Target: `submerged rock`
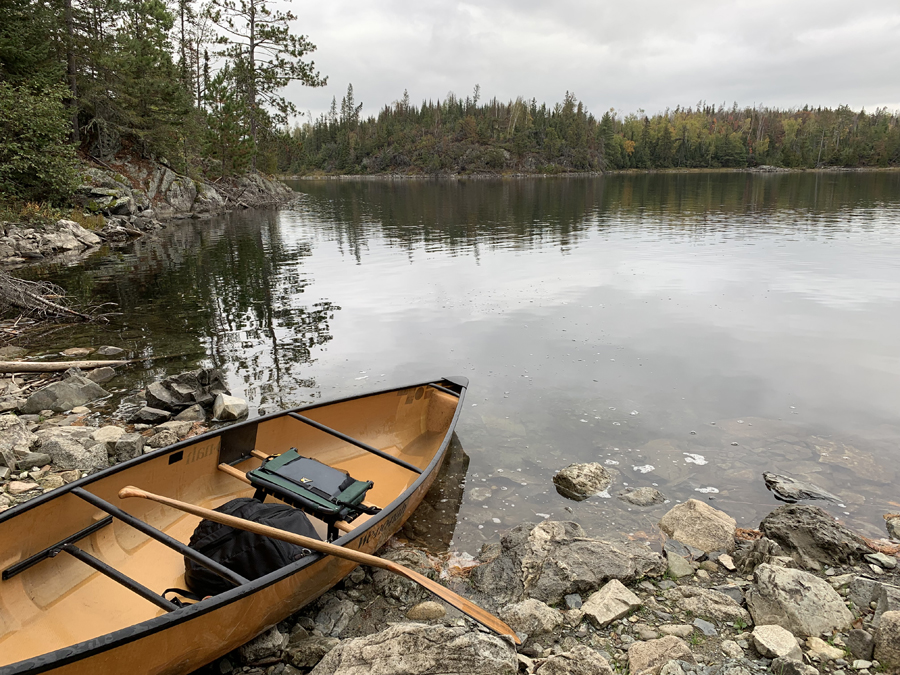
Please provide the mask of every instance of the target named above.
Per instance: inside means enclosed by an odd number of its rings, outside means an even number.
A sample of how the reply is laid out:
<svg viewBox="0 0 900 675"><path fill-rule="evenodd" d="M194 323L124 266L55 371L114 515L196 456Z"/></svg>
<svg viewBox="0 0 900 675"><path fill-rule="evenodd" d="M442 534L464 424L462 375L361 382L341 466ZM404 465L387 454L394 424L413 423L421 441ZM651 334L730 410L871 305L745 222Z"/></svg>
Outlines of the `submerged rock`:
<svg viewBox="0 0 900 675"><path fill-rule="evenodd" d="M593 463L571 464L554 475L552 479L557 490L561 495L574 500L580 501L607 489L611 483L612 478L609 472L599 463Z"/></svg>
<svg viewBox="0 0 900 675"><path fill-rule="evenodd" d="M628 488L618 494L618 498L626 502L634 505L643 507L658 504L665 502L665 495L655 488L651 487L642 487L638 488Z"/></svg>
<svg viewBox="0 0 900 675"><path fill-rule="evenodd" d="M770 472L763 472L763 477L767 488L780 500L793 503L802 500L823 500L835 503L840 503L840 498L810 483L798 480L791 477Z"/></svg>

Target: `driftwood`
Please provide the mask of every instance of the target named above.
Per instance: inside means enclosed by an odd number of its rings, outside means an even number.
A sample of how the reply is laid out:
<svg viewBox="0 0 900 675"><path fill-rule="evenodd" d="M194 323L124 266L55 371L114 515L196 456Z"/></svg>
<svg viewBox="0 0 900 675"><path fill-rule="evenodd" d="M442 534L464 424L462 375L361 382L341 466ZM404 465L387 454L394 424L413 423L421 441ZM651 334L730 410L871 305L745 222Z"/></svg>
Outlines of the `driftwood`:
<svg viewBox="0 0 900 675"><path fill-rule="evenodd" d="M40 316L58 316L91 321L93 317L64 306L49 299L49 297L64 297L65 292L54 284L47 282L33 282L14 277L4 272L0 272L0 305L12 306Z"/></svg>
<svg viewBox="0 0 900 675"><path fill-rule="evenodd" d="M134 360L95 360L52 362L34 362L4 361L0 362L0 373L18 373L35 372L40 373L64 371L73 368L85 370L103 367L117 367L145 359L136 359Z"/></svg>

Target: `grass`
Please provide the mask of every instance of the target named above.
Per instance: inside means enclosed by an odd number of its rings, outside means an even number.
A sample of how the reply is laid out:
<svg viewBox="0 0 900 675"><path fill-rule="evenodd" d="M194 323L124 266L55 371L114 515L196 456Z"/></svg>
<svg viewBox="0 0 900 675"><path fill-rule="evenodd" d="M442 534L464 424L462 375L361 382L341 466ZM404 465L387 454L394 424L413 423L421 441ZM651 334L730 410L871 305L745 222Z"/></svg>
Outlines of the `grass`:
<svg viewBox="0 0 900 675"><path fill-rule="evenodd" d="M42 226L54 223L65 215L62 211L46 202L27 202L12 199L0 201L0 221L19 223L38 226Z"/></svg>
<svg viewBox="0 0 900 675"><path fill-rule="evenodd" d="M697 646L703 644L703 640L700 634L696 632L693 632L688 641L693 646Z"/></svg>

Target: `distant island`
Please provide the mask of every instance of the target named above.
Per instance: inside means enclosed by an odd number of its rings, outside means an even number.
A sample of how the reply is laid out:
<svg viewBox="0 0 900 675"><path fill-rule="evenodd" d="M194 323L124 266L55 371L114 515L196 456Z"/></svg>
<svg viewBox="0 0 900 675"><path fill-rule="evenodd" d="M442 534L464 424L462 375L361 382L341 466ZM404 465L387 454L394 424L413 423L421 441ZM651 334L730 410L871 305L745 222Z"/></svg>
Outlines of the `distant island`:
<svg viewBox="0 0 900 675"><path fill-rule="evenodd" d="M451 93L443 100L412 104L407 94L375 115L363 119L351 85L340 103L334 100L329 113L284 133L278 145L278 169L296 175L385 174L427 175L454 174L552 174L624 170L749 168L767 166L795 169L831 167L867 168L900 166L900 115L883 108L870 113L852 110L848 107L787 109L699 104L648 115L642 110L624 115L610 109L597 120L571 92L553 106L521 98L504 103L495 98L482 103L478 86L466 99Z"/></svg>

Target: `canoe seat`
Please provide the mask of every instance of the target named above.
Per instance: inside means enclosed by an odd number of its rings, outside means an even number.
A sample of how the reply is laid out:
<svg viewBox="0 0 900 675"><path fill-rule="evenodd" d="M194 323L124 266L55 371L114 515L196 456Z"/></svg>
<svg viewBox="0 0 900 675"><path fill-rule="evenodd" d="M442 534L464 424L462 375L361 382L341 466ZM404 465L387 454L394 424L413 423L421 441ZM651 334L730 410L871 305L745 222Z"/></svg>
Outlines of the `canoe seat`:
<svg viewBox="0 0 900 675"><path fill-rule="evenodd" d="M374 486L373 482L357 480L345 472L299 454L295 447L286 452L266 458L261 465L245 474L256 491L256 498L262 500L269 495L322 520L329 526L329 540L337 534L335 525L338 521L351 522L362 514L373 515L379 512L379 508L364 503L367 492Z"/></svg>

